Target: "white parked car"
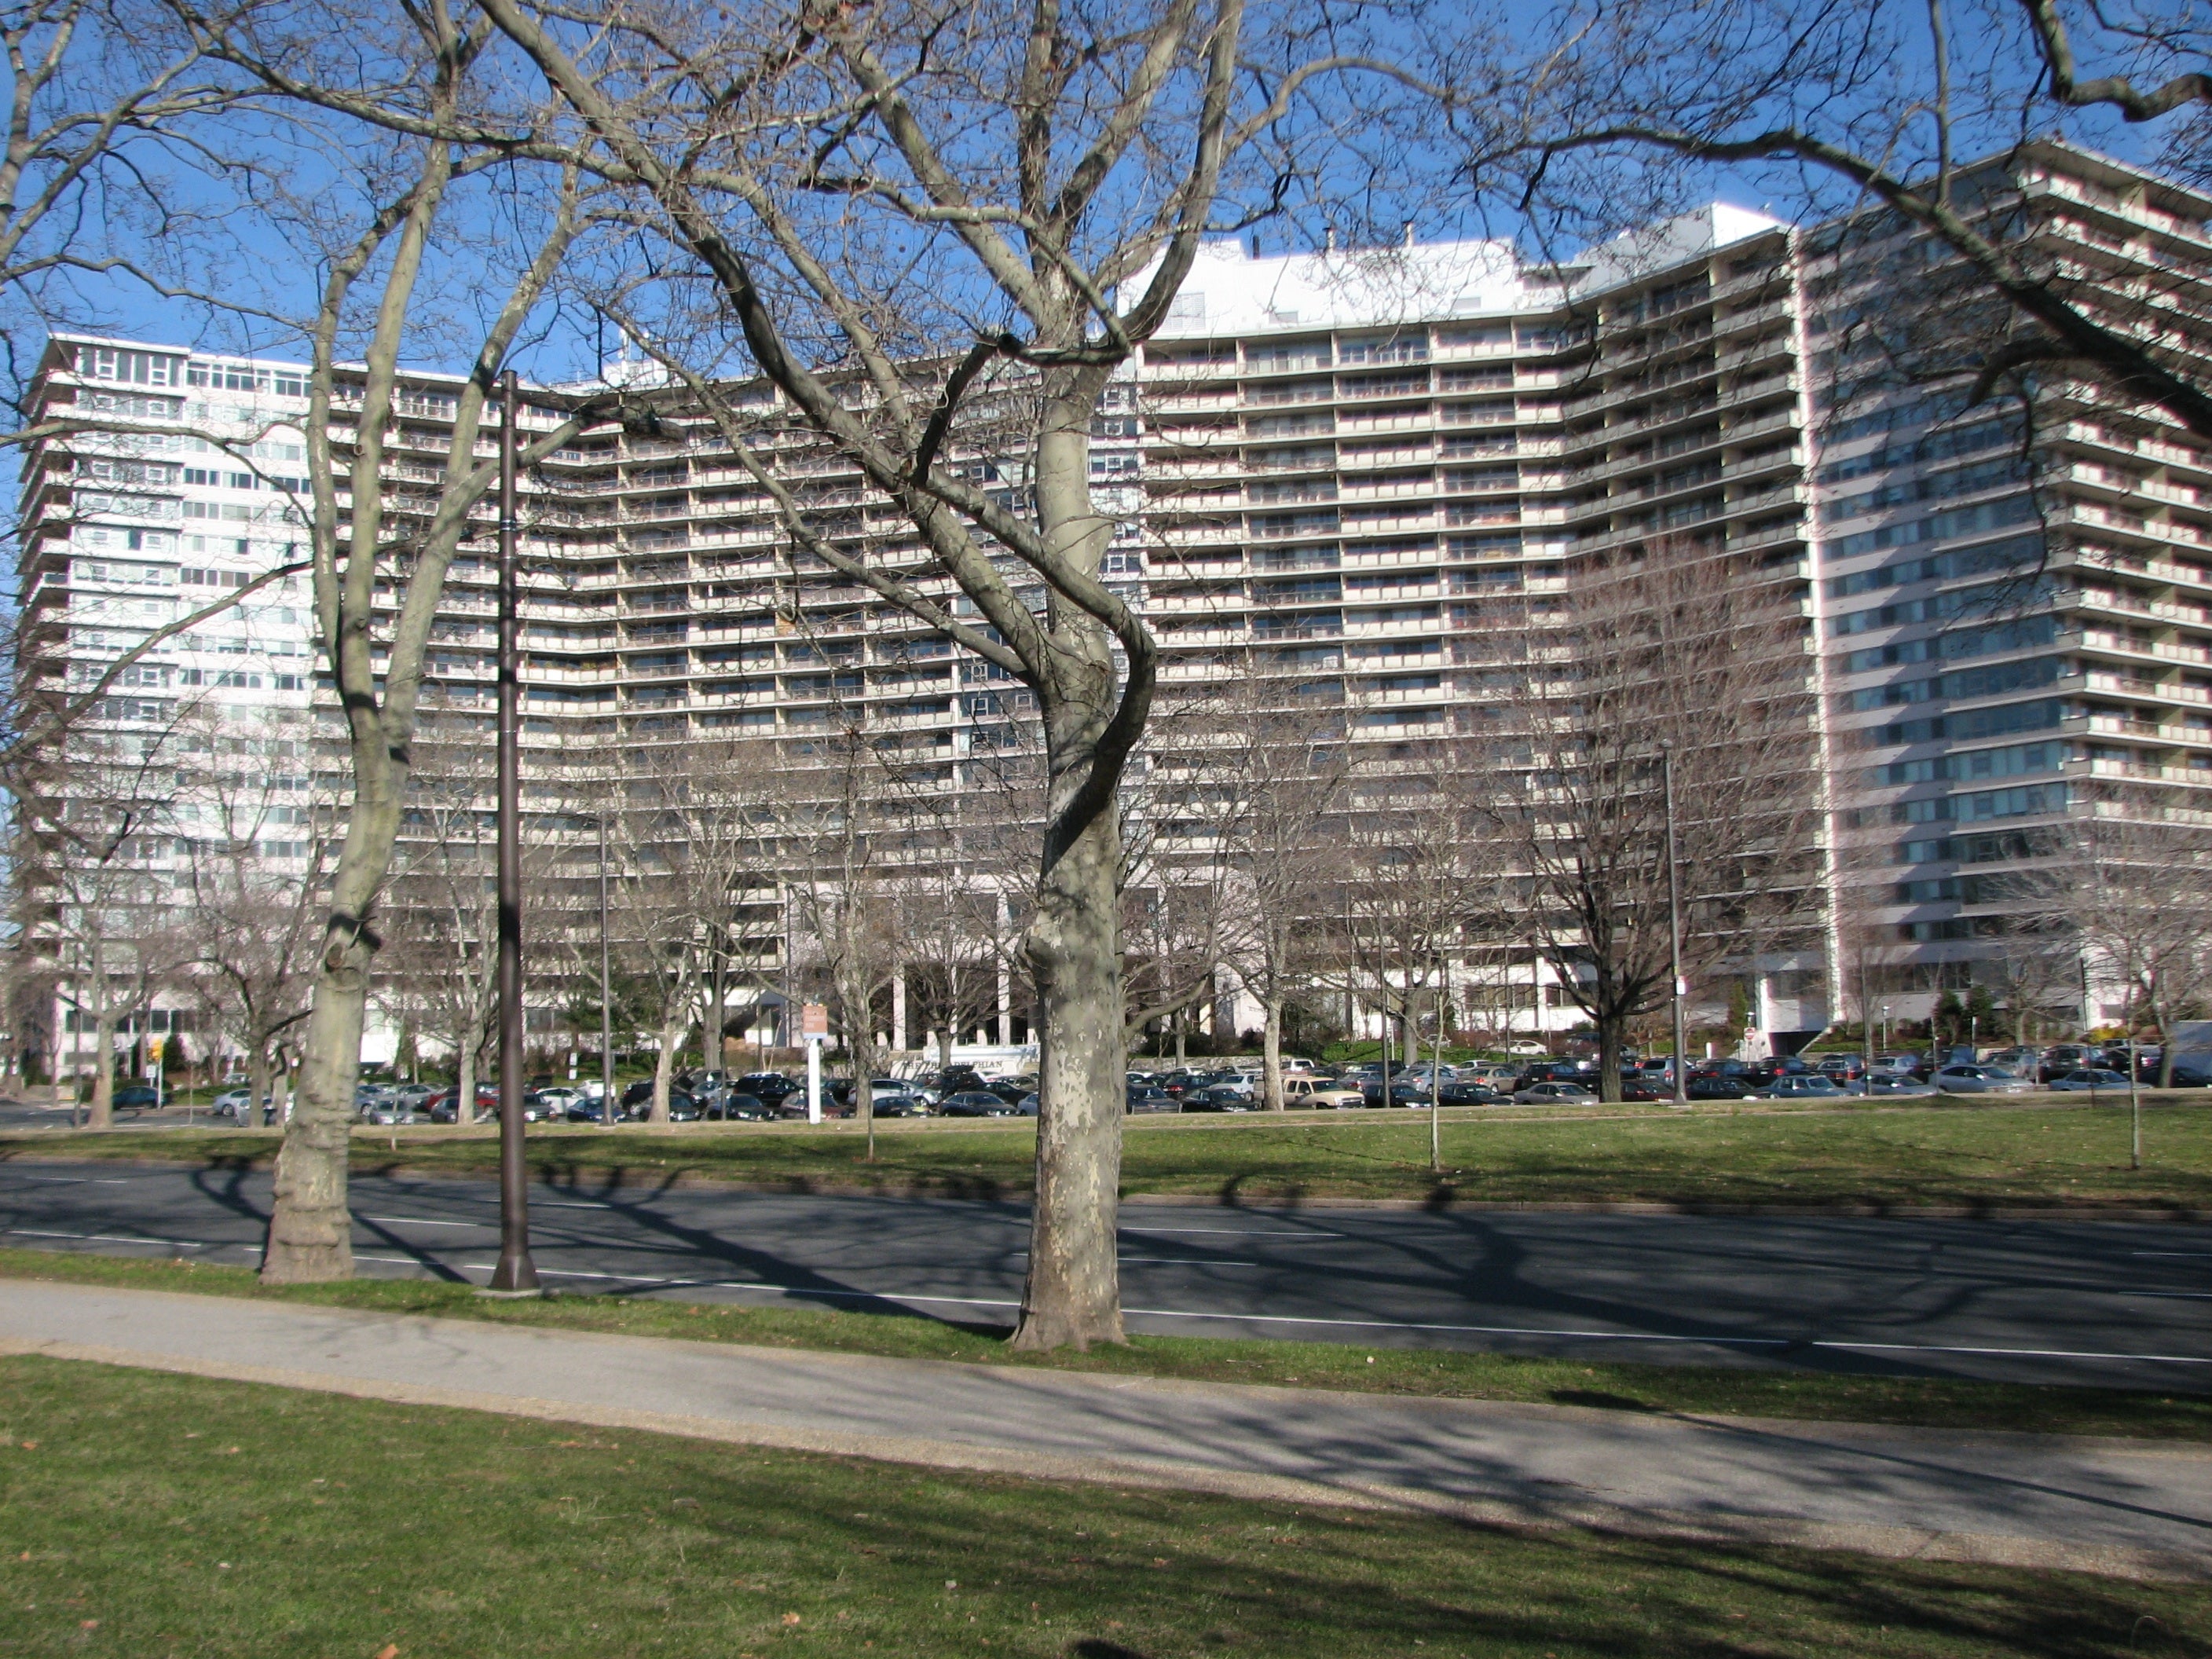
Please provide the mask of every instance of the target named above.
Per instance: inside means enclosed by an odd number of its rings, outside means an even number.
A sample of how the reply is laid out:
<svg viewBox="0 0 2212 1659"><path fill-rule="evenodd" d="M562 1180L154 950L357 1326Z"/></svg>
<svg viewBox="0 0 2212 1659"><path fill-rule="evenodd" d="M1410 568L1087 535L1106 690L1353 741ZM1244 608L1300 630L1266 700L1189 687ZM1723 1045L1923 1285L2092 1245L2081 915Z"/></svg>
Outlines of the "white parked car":
<svg viewBox="0 0 2212 1659"><path fill-rule="evenodd" d="M1544 1045L1532 1040L1522 1039L1511 1042L1505 1048L1509 1055L1534 1058L1546 1057L1551 1051Z"/></svg>

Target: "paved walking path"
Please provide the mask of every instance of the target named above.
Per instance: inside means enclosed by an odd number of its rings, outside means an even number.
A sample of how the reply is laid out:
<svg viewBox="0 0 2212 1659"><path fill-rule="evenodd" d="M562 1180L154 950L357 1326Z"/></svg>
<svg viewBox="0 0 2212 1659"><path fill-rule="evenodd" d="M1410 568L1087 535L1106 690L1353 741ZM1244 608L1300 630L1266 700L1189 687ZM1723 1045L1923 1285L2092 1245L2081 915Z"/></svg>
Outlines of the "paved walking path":
<svg viewBox="0 0 2212 1659"><path fill-rule="evenodd" d="M2212 1450L2130 1442L1680 1416L1182 1382L609 1336L178 1294L0 1280L0 1350L856 1456L1066 1480L1160 1486L1346 1506L1408 1507L1497 1522L1580 1524L2145 1576L2212 1578Z"/></svg>

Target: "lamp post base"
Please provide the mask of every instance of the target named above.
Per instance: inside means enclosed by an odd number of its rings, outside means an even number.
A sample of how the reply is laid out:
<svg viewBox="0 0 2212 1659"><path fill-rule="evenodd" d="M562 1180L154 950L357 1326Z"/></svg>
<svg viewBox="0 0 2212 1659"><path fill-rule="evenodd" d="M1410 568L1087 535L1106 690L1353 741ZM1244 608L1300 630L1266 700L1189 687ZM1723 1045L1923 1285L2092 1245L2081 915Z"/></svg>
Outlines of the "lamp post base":
<svg viewBox="0 0 2212 1659"><path fill-rule="evenodd" d="M526 1249L518 1250L510 1249L502 1252L488 1285L477 1294L501 1297L533 1297L542 1294L533 1262Z"/></svg>
<svg viewBox="0 0 2212 1659"><path fill-rule="evenodd" d="M480 1288L474 1292L477 1298L502 1300L539 1299L546 1294L542 1288L534 1286L527 1289L509 1289Z"/></svg>

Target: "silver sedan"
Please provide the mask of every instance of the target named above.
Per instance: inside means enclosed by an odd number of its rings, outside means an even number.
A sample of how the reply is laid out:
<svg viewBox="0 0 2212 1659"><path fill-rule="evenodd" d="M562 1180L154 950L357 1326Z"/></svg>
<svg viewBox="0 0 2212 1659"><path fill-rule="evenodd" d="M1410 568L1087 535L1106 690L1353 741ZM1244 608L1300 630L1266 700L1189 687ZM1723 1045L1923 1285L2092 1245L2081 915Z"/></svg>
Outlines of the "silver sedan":
<svg viewBox="0 0 2212 1659"><path fill-rule="evenodd" d="M1936 1074L1935 1084L1941 1091L1955 1094L1978 1094L1987 1093L2022 1094L2033 1091L2036 1085L1999 1066L1960 1064L1943 1067Z"/></svg>
<svg viewBox="0 0 2212 1659"><path fill-rule="evenodd" d="M2084 1068L2069 1072L2045 1086L2055 1091L2125 1091L2129 1086L2127 1079L2117 1072L2099 1068Z"/></svg>
<svg viewBox="0 0 2212 1659"><path fill-rule="evenodd" d="M1577 1085L1562 1083L1540 1083L1516 1092L1512 1097L1516 1103L1530 1104L1578 1104L1596 1103L1599 1097L1596 1094Z"/></svg>

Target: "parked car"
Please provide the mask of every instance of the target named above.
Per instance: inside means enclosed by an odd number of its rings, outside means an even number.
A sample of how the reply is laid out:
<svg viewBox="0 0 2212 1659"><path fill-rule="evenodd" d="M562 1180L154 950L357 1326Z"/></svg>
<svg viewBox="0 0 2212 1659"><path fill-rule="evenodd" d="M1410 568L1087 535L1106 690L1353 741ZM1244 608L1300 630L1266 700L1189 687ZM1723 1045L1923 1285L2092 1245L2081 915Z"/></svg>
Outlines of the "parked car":
<svg viewBox="0 0 2212 1659"><path fill-rule="evenodd" d="M958 1091L937 1103L935 1109L939 1115L949 1117L993 1117L1012 1115L1012 1105L995 1094L981 1090Z"/></svg>
<svg viewBox="0 0 2212 1659"><path fill-rule="evenodd" d="M1034 1091L1024 1095L1014 1105L1013 1115L1018 1116L1036 1117L1041 1115L1041 1096Z"/></svg>
<svg viewBox="0 0 2212 1659"><path fill-rule="evenodd" d="M138 1084L115 1088L112 1098L112 1109L118 1110L142 1111L159 1109L167 1103L164 1092L152 1085Z"/></svg>
<svg viewBox="0 0 2212 1659"><path fill-rule="evenodd" d="M650 1115L654 1085L651 1079L640 1079L625 1087L620 1097L618 1103L625 1115L641 1118ZM688 1091L672 1084L669 1097L670 1121L696 1121L697 1100ZM679 1110L690 1115L679 1117Z"/></svg>
<svg viewBox="0 0 2212 1659"><path fill-rule="evenodd" d="M1125 1098L1125 1109L1129 1113L1171 1113L1180 1110L1180 1102L1164 1089L1148 1085L1132 1085L1127 1089Z"/></svg>
<svg viewBox="0 0 2212 1659"><path fill-rule="evenodd" d="M550 1118L564 1117L572 1107L582 1103L585 1097L579 1090L563 1085L556 1085L538 1091L526 1097L526 1105L533 1104Z"/></svg>
<svg viewBox="0 0 2212 1659"><path fill-rule="evenodd" d="M2116 1090L2124 1091L2128 1086L2128 1079L2121 1073L2106 1068L2076 1068L2051 1081L2045 1086L2055 1091L2093 1091L2100 1090Z"/></svg>
<svg viewBox="0 0 2212 1659"><path fill-rule="evenodd" d="M1640 1073L1625 1073L1620 1079L1620 1097L1625 1103L1650 1103L1672 1099L1672 1085L1663 1076L1648 1076Z"/></svg>
<svg viewBox="0 0 2212 1659"><path fill-rule="evenodd" d="M726 1089L701 1105L702 1116L708 1121L771 1121L781 1115L776 1110L756 1097Z"/></svg>
<svg viewBox="0 0 2212 1659"><path fill-rule="evenodd" d="M733 1086L737 1091L754 1096L771 1104L778 1103L787 1096L796 1091L803 1093L803 1085L780 1073L769 1072L746 1074L736 1079Z"/></svg>
<svg viewBox="0 0 2212 1659"><path fill-rule="evenodd" d="M1438 1095L1438 1103L1443 1105L1484 1105L1496 1103L1509 1097L1486 1081L1473 1078L1463 1077L1445 1082Z"/></svg>
<svg viewBox="0 0 2212 1659"><path fill-rule="evenodd" d="M908 1092L878 1094L872 1102L872 1111L874 1116L881 1118L898 1118L925 1117L932 1114L932 1104L920 1093Z"/></svg>
<svg viewBox="0 0 2212 1659"><path fill-rule="evenodd" d="M457 1085L439 1091L418 1104L411 1104L395 1096L363 1112L364 1121L381 1125L416 1121L418 1115L434 1123L457 1122L456 1102L459 1090ZM475 1086L475 1117L480 1121L496 1115L500 1107L500 1092L495 1085L482 1082ZM550 1115L526 1097L524 1107L525 1121L536 1121Z"/></svg>
<svg viewBox="0 0 2212 1659"><path fill-rule="evenodd" d="M1692 1101L1741 1100L1751 1093L1753 1085L1747 1079L1715 1073L1692 1075L1687 1081L1685 1091L1686 1097Z"/></svg>
<svg viewBox="0 0 2212 1659"><path fill-rule="evenodd" d="M1955 1094L2021 1094L2032 1091L2036 1085L2002 1068L1977 1064L1954 1064L1940 1068L1933 1079L1939 1091Z"/></svg>
<svg viewBox="0 0 2212 1659"><path fill-rule="evenodd" d="M1866 1079L1864 1092L1870 1097L1883 1097L1929 1096L1940 1092L1935 1085L1909 1073L1887 1073L1877 1072Z"/></svg>
<svg viewBox="0 0 2212 1659"><path fill-rule="evenodd" d="M1340 1109L1364 1106L1364 1097L1360 1090L1324 1077L1285 1077L1283 1083L1284 1103L1288 1109Z"/></svg>
<svg viewBox="0 0 2212 1659"><path fill-rule="evenodd" d="M1826 1075L1814 1073L1805 1075L1780 1075L1751 1091L1747 1097L1790 1101L1819 1100L1834 1101L1850 1097L1859 1091L1846 1088Z"/></svg>
<svg viewBox="0 0 2212 1659"><path fill-rule="evenodd" d="M2076 1070L2086 1069L2104 1069L2102 1052L2087 1045L2069 1043L2054 1045L2044 1049L2035 1062L2034 1073L2038 1080L2047 1083ZM2021 1069L2025 1075L2027 1068L2023 1066Z"/></svg>
<svg viewBox="0 0 2212 1659"><path fill-rule="evenodd" d="M1255 1109L1251 1097L1232 1085L1217 1085L1202 1089L1188 1091L1181 1099L1181 1109L1185 1112L1249 1112Z"/></svg>
<svg viewBox="0 0 2212 1659"><path fill-rule="evenodd" d="M1395 1072L1391 1074L1388 1101L1384 1098L1382 1084L1379 1078L1369 1079L1361 1085L1362 1104L1367 1108L1425 1106L1430 1103L1427 1085L1420 1079Z"/></svg>
<svg viewBox="0 0 2212 1659"><path fill-rule="evenodd" d="M228 1090L216 1097L211 1109L216 1115L229 1117L246 1116L251 1094L250 1089L240 1087ZM271 1097L264 1093L261 1099L262 1115L265 1115L273 1104Z"/></svg>
<svg viewBox="0 0 2212 1659"><path fill-rule="evenodd" d="M1510 1062L1481 1061L1462 1069L1462 1081L1480 1083L1498 1092L1510 1094L1515 1086L1522 1067Z"/></svg>
<svg viewBox="0 0 2212 1659"><path fill-rule="evenodd" d="M1550 1052L1544 1044L1530 1040L1524 1039L1510 1042L1504 1049L1510 1057L1540 1057L1547 1055Z"/></svg>
<svg viewBox="0 0 2212 1659"><path fill-rule="evenodd" d="M1534 1084L1514 1092L1512 1098L1516 1104L1574 1104L1594 1103L1599 1099L1595 1093L1577 1084L1547 1081Z"/></svg>

